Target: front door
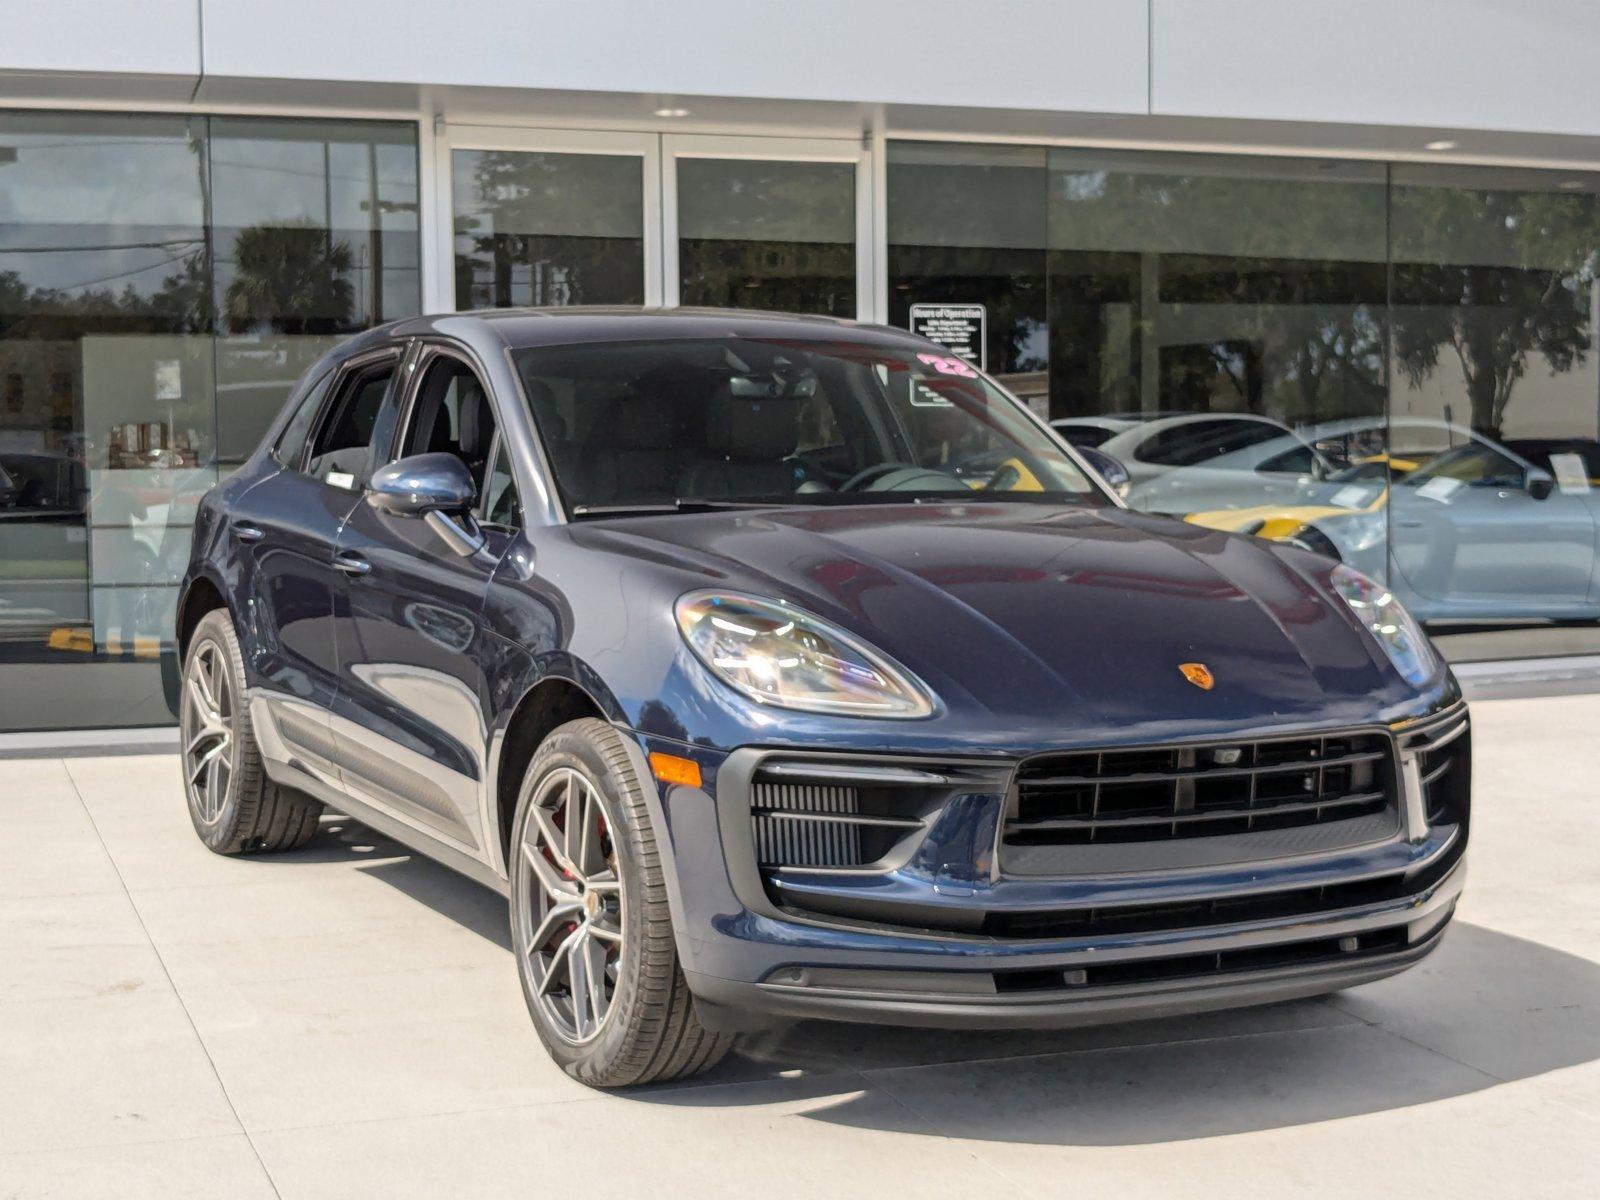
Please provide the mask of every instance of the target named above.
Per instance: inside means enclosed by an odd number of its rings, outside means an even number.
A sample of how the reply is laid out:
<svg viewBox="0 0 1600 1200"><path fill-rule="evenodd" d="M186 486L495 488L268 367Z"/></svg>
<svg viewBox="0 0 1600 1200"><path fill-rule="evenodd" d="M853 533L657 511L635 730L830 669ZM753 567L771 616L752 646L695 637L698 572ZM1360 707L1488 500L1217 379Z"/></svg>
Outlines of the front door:
<svg viewBox="0 0 1600 1200"><path fill-rule="evenodd" d="M428 347L417 366L395 457L432 452L454 453L465 461L477 481L486 546L474 555L457 555L424 520L381 512L368 503L358 504L342 528L335 557L342 575L338 642L341 685L331 720L347 787L357 797L478 859L486 853L482 807L485 772L485 643L479 620L488 580L510 535L504 530L516 505L491 467L498 448L495 416L484 386L467 360L442 347Z"/></svg>

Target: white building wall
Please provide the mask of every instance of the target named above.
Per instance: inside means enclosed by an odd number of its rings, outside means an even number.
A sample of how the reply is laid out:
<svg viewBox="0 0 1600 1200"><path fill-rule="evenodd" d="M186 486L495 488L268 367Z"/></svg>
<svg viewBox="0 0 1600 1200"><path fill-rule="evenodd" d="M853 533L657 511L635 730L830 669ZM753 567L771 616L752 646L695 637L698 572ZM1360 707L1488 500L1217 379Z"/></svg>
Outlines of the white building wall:
<svg viewBox="0 0 1600 1200"><path fill-rule="evenodd" d="M0 98L55 97L86 103L117 96L108 79L137 100L139 80L163 79L163 97L187 99L201 81L262 81L247 99L266 108L281 102L277 79L388 86L384 104L410 108L423 87L549 90L670 96L720 96L898 106L900 113L1000 109L1016 112L1094 114L1132 115L1155 119L1218 118L1371 127L1471 129L1600 136L1600 0L981 0L327 0L0 0Z"/></svg>
<svg viewBox="0 0 1600 1200"><path fill-rule="evenodd" d="M1600 134L1600 5L1594 0L1153 0L1153 110L1160 114L1580 134Z"/></svg>
<svg viewBox="0 0 1600 1200"><path fill-rule="evenodd" d="M1126 112L1144 112L1148 103L1146 0L686 0L452 0L273 0L205 0L205 68L209 75L340 79L455 85Z"/></svg>
<svg viewBox="0 0 1600 1200"><path fill-rule="evenodd" d="M0 0L0 71L118 73L196 76L200 69L199 6L193 0Z"/></svg>

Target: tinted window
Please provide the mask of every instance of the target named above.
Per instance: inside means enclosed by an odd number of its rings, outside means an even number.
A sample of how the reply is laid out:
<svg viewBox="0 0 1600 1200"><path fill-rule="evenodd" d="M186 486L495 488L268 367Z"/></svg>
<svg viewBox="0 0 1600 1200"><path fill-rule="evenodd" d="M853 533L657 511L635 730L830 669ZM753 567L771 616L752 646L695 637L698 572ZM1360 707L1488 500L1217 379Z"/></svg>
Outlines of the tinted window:
<svg viewBox="0 0 1600 1200"><path fill-rule="evenodd" d="M1100 504L1106 499L1055 443L1032 423L1014 401L957 358L895 343L784 342L733 338L552 347L513 352L563 496L576 509L675 504L678 500L797 504L854 504L937 496Z"/></svg>
<svg viewBox="0 0 1600 1200"><path fill-rule="evenodd" d="M1310 447L1302 446L1266 460L1257 467L1259 472L1301 475L1311 475L1316 467L1316 457Z"/></svg>
<svg viewBox="0 0 1600 1200"><path fill-rule="evenodd" d="M486 468L496 427L486 391L473 372L464 362L446 355L438 355L428 363L417 392L404 444L406 455L439 452L454 454L467 465L482 496Z"/></svg>
<svg viewBox="0 0 1600 1200"><path fill-rule="evenodd" d="M307 472L337 486L354 487L364 483L369 465L369 445L394 369L393 362L355 374L345 383L316 436L306 467Z"/></svg>
<svg viewBox="0 0 1600 1200"><path fill-rule="evenodd" d="M281 432L276 447L276 457L285 464L297 467L303 462L306 440L325 399L329 385L333 377L333 371L328 371L307 390L290 420Z"/></svg>
<svg viewBox="0 0 1600 1200"><path fill-rule="evenodd" d="M1215 457L1282 436L1285 432L1281 427L1264 422L1218 420L1191 422L1172 426L1157 433L1142 443L1136 453L1136 457L1146 462L1170 466L1193 466Z"/></svg>
<svg viewBox="0 0 1600 1200"><path fill-rule="evenodd" d="M1114 430L1103 427L1062 422L1053 426L1072 446L1094 448L1099 446L1113 436Z"/></svg>
<svg viewBox="0 0 1600 1200"><path fill-rule="evenodd" d="M487 524L513 529L520 528L522 523L520 502L511 468L508 449L502 440L496 438L496 447L490 461L481 493L479 508L480 519Z"/></svg>

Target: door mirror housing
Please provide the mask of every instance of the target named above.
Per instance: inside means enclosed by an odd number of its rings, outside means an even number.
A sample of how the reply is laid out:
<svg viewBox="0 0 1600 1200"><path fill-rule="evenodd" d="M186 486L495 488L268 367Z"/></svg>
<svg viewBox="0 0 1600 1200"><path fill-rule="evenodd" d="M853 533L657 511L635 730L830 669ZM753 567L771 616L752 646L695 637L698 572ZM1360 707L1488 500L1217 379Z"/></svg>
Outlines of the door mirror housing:
<svg viewBox="0 0 1600 1200"><path fill-rule="evenodd" d="M1114 456L1098 448L1078 446L1074 448L1078 454L1101 478L1114 494L1125 500L1131 488L1131 476L1126 466Z"/></svg>
<svg viewBox="0 0 1600 1200"><path fill-rule="evenodd" d="M1554 478L1548 473L1535 468L1528 472L1525 483L1526 489L1532 499L1540 501L1548 499L1554 490Z"/></svg>
<svg viewBox="0 0 1600 1200"><path fill-rule="evenodd" d="M402 458L374 473L367 491L367 500L375 509L397 516L422 518L453 552L464 557L472 556L485 545L486 539L469 513L476 499L476 485L465 463L453 454L432 452Z"/></svg>
<svg viewBox="0 0 1600 1200"><path fill-rule="evenodd" d="M448 453L434 452L402 458L373 473L367 492L368 502L376 509L397 516L421 517L431 512L453 515L469 512L476 498L476 486L466 465L460 458Z"/></svg>

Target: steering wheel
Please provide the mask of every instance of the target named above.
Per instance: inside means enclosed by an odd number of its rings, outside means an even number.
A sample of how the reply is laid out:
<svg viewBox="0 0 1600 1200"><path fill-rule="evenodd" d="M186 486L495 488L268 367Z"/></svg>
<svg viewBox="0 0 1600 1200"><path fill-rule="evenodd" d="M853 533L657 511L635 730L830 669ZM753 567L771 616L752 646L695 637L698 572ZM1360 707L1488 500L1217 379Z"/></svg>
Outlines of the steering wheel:
<svg viewBox="0 0 1600 1200"><path fill-rule="evenodd" d="M869 484L893 472L908 469L916 469L913 464L891 461L870 466L854 474L838 486L837 491L842 492L865 490Z"/></svg>

